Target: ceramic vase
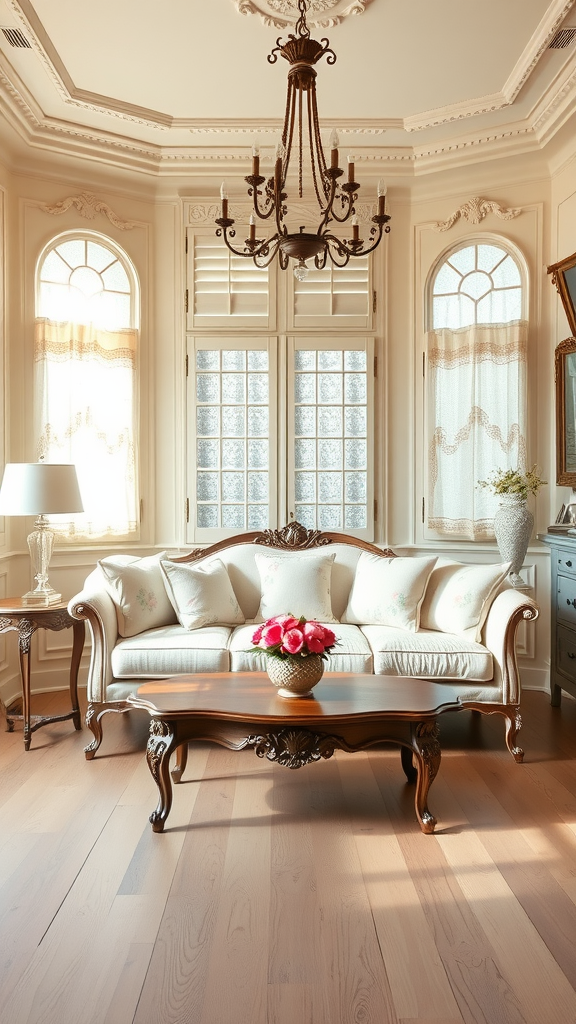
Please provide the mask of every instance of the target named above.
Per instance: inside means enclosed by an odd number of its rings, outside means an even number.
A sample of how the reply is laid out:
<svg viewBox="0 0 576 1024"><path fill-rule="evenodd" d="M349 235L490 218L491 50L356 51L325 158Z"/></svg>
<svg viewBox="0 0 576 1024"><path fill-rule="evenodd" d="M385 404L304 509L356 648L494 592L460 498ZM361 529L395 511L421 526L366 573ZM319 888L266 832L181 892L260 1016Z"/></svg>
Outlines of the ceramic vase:
<svg viewBox="0 0 576 1024"><path fill-rule="evenodd" d="M312 688L320 681L324 670L324 660L319 654L312 654L305 657L294 656L284 659L268 657L267 662L267 672L271 681L278 689L278 695L285 698L306 697L310 696Z"/></svg>
<svg viewBox="0 0 576 1024"><path fill-rule="evenodd" d="M498 508L494 518L494 530L496 539L501 557L504 562L511 562L508 578L510 583L517 588L526 588L526 584L522 579L519 573L524 561L534 525L534 517L528 506L526 499L515 495L500 495Z"/></svg>

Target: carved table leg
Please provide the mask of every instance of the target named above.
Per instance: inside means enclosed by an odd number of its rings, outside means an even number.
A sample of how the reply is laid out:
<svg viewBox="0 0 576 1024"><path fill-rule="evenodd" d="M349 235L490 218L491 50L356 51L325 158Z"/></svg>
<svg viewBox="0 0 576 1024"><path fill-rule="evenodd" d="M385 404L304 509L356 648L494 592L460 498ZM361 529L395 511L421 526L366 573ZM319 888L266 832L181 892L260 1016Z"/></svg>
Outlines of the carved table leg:
<svg viewBox="0 0 576 1024"><path fill-rule="evenodd" d="M23 619L18 623L19 645L19 654L22 686L23 702L22 712L23 716L23 725L24 747L27 752L30 748L32 732L31 731L30 678L30 653L31 639L35 628L29 620Z"/></svg>
<svg viewBox="0 0 576 1024"><path fill-rule="evenodd" d="M176 750L175 763L171 773L173 781L176 784L180 783L183 775L186 768L188 756L188 742L185 742L179 745Z"/></svg>
<svg viewBox="0 0 576 1024"><path fill-rule="evenodd" d="M413 763L413 748L402 745L400 749L402 767L405 773L408 782L413 783L417 781L418 772Z"/></svg>
<svg viewBox="0 0 576 1024"><path fill-rule="evenodd" d="M429 810L427 804L429 789L440 767L441 750L438 738L439 730L436 719L417 723L411 727L413 750L417 758L418 766L415 799L415 808L422 832L426 834L432 834L436 825L436 820Z"/></svg>
<svg viewBox="0 0 576 1024"><path fill-rule="evenodd" d="M159 790L159 801L156 809L149 817L154 832L162 832L172 804L172 787L169 769L169 762L171 754L175 746L175 737L169 722L152 717L146 755L148 765Z"/></svg>

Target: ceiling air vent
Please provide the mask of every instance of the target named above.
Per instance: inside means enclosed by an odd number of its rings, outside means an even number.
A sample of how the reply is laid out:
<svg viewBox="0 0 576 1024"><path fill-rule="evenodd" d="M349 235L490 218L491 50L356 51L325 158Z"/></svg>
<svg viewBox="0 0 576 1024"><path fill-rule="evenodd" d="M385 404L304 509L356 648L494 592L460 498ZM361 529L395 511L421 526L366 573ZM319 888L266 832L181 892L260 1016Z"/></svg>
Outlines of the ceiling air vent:
<svg viewBox="0 0 576 1024"><path fill-rule="evenodd" d="M31 48L31 44L19 28L2 28L2 32L10 45L16 48Z"/></svg>
<svg viewBox="0 0 576 1024"><path fill-rule="evenodd" d="M576 36L576 27L566 27L557 31L550 43L548 48L553 49L560 49L568 47L572 42Z"/></svg>

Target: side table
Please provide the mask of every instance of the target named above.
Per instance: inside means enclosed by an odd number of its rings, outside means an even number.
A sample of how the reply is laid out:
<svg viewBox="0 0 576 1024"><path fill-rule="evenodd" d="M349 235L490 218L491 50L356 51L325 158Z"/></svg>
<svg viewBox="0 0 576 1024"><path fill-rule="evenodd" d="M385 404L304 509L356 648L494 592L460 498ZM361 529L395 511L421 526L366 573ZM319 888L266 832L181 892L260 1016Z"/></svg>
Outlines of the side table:
<svg viewBox="0 0 576 1024"><path fill-rule="evenodd" d="M76 730L81 730L81 722L77 691L78 673L85 637L85 623L74 619L68 614L66 602L44 607L37 607L24 605L21 598L0 599L0 633L17 630L18 634L23 703L22 714L7 713L7 721L8 731L13 731L15 721L24 720L24 748L29 751L32 733L39 728L49 723L72 719ZM32 634L39 628L57 631L73 627L73 644L70 669L70 689L71 711L66 714L54 716L32 715L30 711L30 651Z"/></svg>

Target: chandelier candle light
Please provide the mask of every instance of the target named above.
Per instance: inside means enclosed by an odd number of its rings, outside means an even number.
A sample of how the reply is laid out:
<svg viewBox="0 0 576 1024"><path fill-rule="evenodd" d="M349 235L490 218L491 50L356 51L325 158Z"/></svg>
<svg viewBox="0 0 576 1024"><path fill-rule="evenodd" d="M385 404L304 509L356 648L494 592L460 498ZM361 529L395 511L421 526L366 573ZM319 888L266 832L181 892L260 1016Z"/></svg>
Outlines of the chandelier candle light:
<svg viewBox="0 0 576 1024"><path fill-rule="evenodd" d="M380 180L377 190L377 212L373 217L368 240L361 239L355 207L360 186L355 180L355 157L350 153L347 164L347 181L339 184L338 180L344 173L339 164L339 139L335 128L330 135L330 158L328 166L322 146L316 96L316 72L314 65L326 54L328 64L335 64L336 58L327 38L319 42L311 38L306 21L307 0L298 0L299 17L294 32L283 45L279 37L276 46L268 56L269 63L275 63L279 52L289 63L287 101L281 141L277 144L273 175L267 179L260 174L260 153L257 143L252 147L252 174L245 178L254 209L249 222L249 233L242 248L236 248L230 240L235 237L234 219L229 217L227 188L224 182L221 189L221 216L216 219L218 237L222 237L229 250L235 255L251 258L258 267L268 266L278 253L280 268L286 270L290 259L297 261L294 272L298 280L304 280L309 272L305 261L313 259L316 269L324 269L328 256L336 266L344 267L351 257L365 256L376 249L384 232L389 232L385 184ZM304 138L307 134L306 152L309 163L308 172L319 209L319 223L316 232L307 232L303 224L297 232L289 231L286 222L288 214L286 185L293 151L297 152L298 198L304 199ZM255 215L262 221L274 218L275 233L265 239L256 237ZM331 223L344 224L350 220L352 238L339 238L330 229Z"/></svg>

